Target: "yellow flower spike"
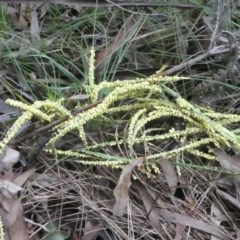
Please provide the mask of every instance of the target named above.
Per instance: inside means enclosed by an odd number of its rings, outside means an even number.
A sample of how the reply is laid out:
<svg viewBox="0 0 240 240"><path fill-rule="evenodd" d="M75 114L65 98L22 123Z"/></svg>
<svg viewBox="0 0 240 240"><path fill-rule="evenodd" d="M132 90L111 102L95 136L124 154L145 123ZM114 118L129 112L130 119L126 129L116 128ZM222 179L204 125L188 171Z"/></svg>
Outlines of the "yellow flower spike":
<svg viewBox="0 0 240 240"><path fill-rule="evenodd" d="M3 224L1 216L0 218L0 240L5 240L5 234Z"/></svg>
<svg viewBox="0 0 240 240"><path fill-rule="evenodd" d="M12 106L17 107L22 110L25 111L30 112L34 115L38 116L40 119L45 120L49 122L51 121L51 118L49 116L38 109L39 108L42 106L41 102L37 101L31 106L32 105L25 104L19 101L14 100L10 99L8 99L7 98L6 103Z"/></svg>
<svg viewBox="0 0 240 240"><path fill-rule="evenodd" d="M48 108L49 112L56 112L57 110L59 116L69 116L67 117L71 118L73 117L71 113L72 112L68 110L62 105L62 101L65 99L61 99L57 101L55 101L57 102L48 100L40 102L39 106L41 107Z"/></svg>
<svg viewBox="0 0 240 240"><path fill-rule="evenodd" d="M128 130L128 141L127 139L128 143L130 152L130 155L133 150L134 140L137 133L134 133L134 129L137 123L137 122L141 121L138 119L142 116L140 115L143 115L146 111L145 107L144 109L139 109L141 110L137 111L135 115L131 118L130 123Z"/></svg>
<svg viewBox="0 0 240 240"><path fill-rule="evenodd" d="M89 69L88 76L88 89L89 93L88 93L91 100L93 102L97 100L97 94L98 94L95 88L96 88L95 85L94 80L95 82L94 75L95 65L94 67L95 59L95 51L93 47L92 47L90 51Z"/></svg>
<svg viewBox="0 0 240 240"><path fill-rule="evenodd" d="M159 86L155 85L151 85L147 82L143 83L134 85L129 84L129 85L123 88L118 87L114 90L99 104L94 108L88 110L75 116L73 119L69 119L64 126L57 130L56 134L50 139L49 144L54 144L57 140L61 138L66 134L76 128L83 127L84 124L89 121L108 112L109 107L115 102L121 99L130 95L131 97L132 92L144 90L152 90L161 94L162 90ZM86 144L86 142L85 133L81 132L81 137L82 141Z"/></svg>
<svg viewBox="0 0 240 240"><path fill-rule="evenodd" d="M14 137L18 132L23 125L24 124L30 120L32 120L31 119L33 115L31 112L24 112L14 123L7 133L3 139L0 144L0 155L3 154L5 149L7 145Z"/></svg>
<svg viewBox="0 0 240 240"><path fill-rule="evenodd" d="M80 140L81 138L85 146L87 146L87 141L84 130L83 126L79 126L78 128Z"/></svg>
<svg viewBox="0 0 240 240"><path fill-rule="evenodd" d="M188 145L166 152L159 153L151 155L146 157L146 160L152 160L162 158L170 158L177 155L182 152L189 150L193 151L195 149L200 146L208 144L214 141L210 138L206 138L204 139L199 140L188 144Z"/></svg>
<svg viewBox="0 0 240 240"><path fill-rule="evenodd" d="M56 153L60 155L63 155L71 157L83 158L87 158L89 157L85 154L80 153L71 151L70 150L66 150L66 151L54 149L55 150L50 149L46 149L43 151L51 153Z"/></svg>
<svg viewBox="0 0 240 240"><path fill-rule="evenodd" d="M146 107L150 107L146 104L142 103L137 103L139 104L124 105L116 107L113 107L108 109L108 113L126 112L134 110L141 109Z"/></svg>
<svg viewBox="0 0 240 240"><path fill-rule="evenodd" d="M235 145L240 147L240 129L229 130L230 124L240 122L240 115L217 113L213 110L192 104L164 84L186 79L185 77L171 76L160 76L159 72L147 78L140 78L110 82L102 82L97 85L94 82L94 61L95 53L93 48L90 52L88 79L88 87L87 92L91 101L96 101L99 97L99 93L105 89L110 89L109 93L100 103L89 109L76 115L72 115L70 111L63 106L62 101L53 102L48 100L44 101L37 101L31 105L8 99L8 103L23 110L23 114L13 125L5 137L0 143L0 154L6 146L16 134L22 125L34 116L38 117L42 120L49 121L58 116L63 117L67 116L67 120L55 126L51 129L54 133L47 146L51 145L54 148L45 150L54 154L68 156L69 161L74 161L88 165L101 165L116 168L122 167L134 159L127 159L120 156L113 156L98 152L99 148L124 145L127 144L132 155L136 154L133 150L134 144L141 143L146 143L150 145L155 142L169 142L174 139L178 142L179 147L170 151L156 152L152 155L147 156L145 161L140 170L149 177L153 177L159 170L158 166L161 158L170 158L185 153L211 160L216 158L210 153L201 152L201 147L211 145L216 147L229 146ZM124 116L120 121L130 127L125 128L128 132L123 136L116 131L114 141L93 144L92 146L87 146L87 141L85 129L85 124L96 118L120 117ZM54 147L54 143L59 140L72 130L79 131L79 136L85 145L85 147L74 151L70 150L63 151ZM181 130L175 129L171 122L167 123L162 127L148 128L140 134L140 130L145 128L148 123L155 120L167 119L178 119L182 124ZM171 95L177 101L173 101L167 96Z"/></svg>
<svg viewBox="0 0 240 240"><path fill-rule="evenodd" d="M92 47L90 51L90 56L89 67L88 82L90 87L93 87L95 85L94 80L94 71L95 55L95 51L93 47Z"/></svg>

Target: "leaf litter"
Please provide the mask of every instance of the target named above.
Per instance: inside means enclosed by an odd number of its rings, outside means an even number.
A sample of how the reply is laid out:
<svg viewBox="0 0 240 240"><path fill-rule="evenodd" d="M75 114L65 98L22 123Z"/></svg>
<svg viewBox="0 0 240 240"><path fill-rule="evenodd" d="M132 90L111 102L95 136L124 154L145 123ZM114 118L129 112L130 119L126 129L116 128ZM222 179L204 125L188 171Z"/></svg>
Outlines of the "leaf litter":
<svg viewBox="0 0 240 240"><path fill-rule="evenodd" d="M231 177L235 180L224 189L219 181L210 181L216 177L208 172L190 169L181 170L187 186L178 186L178 178L173 163L175 159L159 161L162 172L154 179L147 179L141 175L133 173L142 162L133 162L120 172L116 169L108 170L108 174L96 174L96 169L81 167L69 162L55 164L57 159L52 159L40 152L34 159L37 163L38 169L33 183L24 185L35 170L28 171L22 167L12 170L12 165L19 165L18 153L13 151L0 167L4 174L1 178L1 215L7 231L12 239L27 239L28 232L32 239L41 239L45 224L60 218L55 228L60 229L65 227L72 230L72 236L74 240L102 237L102 239L129 239L129 230L134 239L188 239L210 239L234 239L233 235L239 231L237 227L231 229L231 223L238 224L238 213L239 205L237 187L237 176ZM69 100L86 101L86 96L74 91L68 92L71 76L82 80L71 67L75 64L82 72L84 67L81 48L90 47L84 45L92 31L84 33L85 23L78 28L74 21L91 13L82 7L93 3L80 2L77 6L71 6L66 0L65 5L56 6L49 4L42 4L36 7L25 3L7 5L8 20L17 30L10 43L3 38L4 43L8 48L8 58L14 61L1 65L1 73L9 64L9 71L1 78L2 84L1 89L2 99L18 96L29 101L44 97L42 93L43 82L48 85L50 97L52 92L52 85L59 90L59 94L66 94ZM216 14L206 16L206 8L200 8L199 13L197 6L193 6L197 18L189 19L194 23L186 33L188 22L183 28L181 20L176 26L176 30L167 22L167 11L155 14L153 7L146 7L141 17L136 17L129 8L121 9L131 12L124 16L125 20L116 25L117 14L108 1L107 14L111 13L113 26L104 40L102 34L97 34L97 64L100 72L108 71L106 67L117 55L119 50L128 51L116 69L121 71L126 68L125 60L129 61L128 65L137 67L129 71L138 71L138 67L144 65L144 75L152 67L158 68L161 63L168 64L165 74L178 73L188 68L188 73L197 73L197 82L201 73L196 66L200 61L203 66L206 59L213 61L213 69L209 60L206 67L216 74L214 62L218 56L223 57L226 45L226 38L220 34L227 29L225 24L230 18L226 1L212 1L207 10L212 8ZM239 172L238 159L223 152L214 152L223 169L235 173ZM50 59L57 52L61 52L62 56L69 56L69 59L56 59L57 63L67 62L68 77L55 68ZM211 187L211 194L218 197L219 206L213 207L212 198L205 196L201 208L195 205L209 183ZM58 25L61 33L53 31L52 26L60 19L73 25L73 31L64 35L63 29ZM21 143L14 141L12 149L24 155L31 141L35 141L35 136ZM187 204L187 200L173 199L175 191L180 188L186 188L189 193L189 199L193 199L194 204ZM36 50L45 49L48 60L28 58L30 51L29 46L34 47L34 42ZM18 115L15 110L8 108L0 118L4 123ZM74 36L74 30L78 35L70 44L78 43L75 53L67 43L68 34ZM200 158L193 159L183 156L183 160L192 163L215 165L219 163L202 163ZM183 5L171 3L174 10L171 17L175 19ZM175 53L172 39L180 37L180 52ZM22 214L32 224L27 230ZM185 62L174 61L174 56L186 58ZM200 35L194 35L200 29L208 29L207 34L203 31ZM168 57L158 58L160 52L166 52ZM198 52L207 50L208 46L214 47L200 56ZM204 43L197 38L202 36L209 40ZM224 211L230 213L231 221L225 217ZM28 41L25 34L28 30L32 39ZM145 24L153 13L151 25ZM221 69L227 79L228 72L225 68ZM16 59L20 60L20 65L13 66ZM210 71L205 70L204 74L211 78ZM152 146L162 151L165 146ZM47 69L38 69L41 62ZM196 46L190 36L197 39ZM1 126L2 133L6 130L5 126ZM27 84L30 75L32 83ZM22 192L21 203L18 196ZM192 56L187 55L195 49ZM145 38L150 32L151 38ZM205 81L209 90L209 81ZM19 73L19 66L24 66ZM146 54L152 50L153 55ZM219 92L215 88L214 95ZM141 36L141 42L136 40ZM67 144L72 144L70 138ZM151 197L153 191L156 197ZM192 98L199 100L196 95ZM38 123L36 129L42 124ZM206 183L198 185L201 181ZM84 42L79 42L82 37ZM158 20L164 26L159 25ZM136 176L139 180L133 180ZM193 87L192 92L197 90ZM125 148L120 151L126 152ZM103 28L98 26L98 30Z"/></svg>
<svg viewBox="0 0 240 240"><path fill-rule="evenodd" d="M22 205L17 194L24 190L22 187L29 178L33 173L34 169L25 172L21 174L16 174L12 172L12 167L19 159L19 152L15 150L8 147L4 155L1 160L1 163L4 164L4 169L2 166L2 173L0 177L0 204L1 202L0 211L0 215L4 225L5 229L5 233L7 237L11 240L25 240L29 239L28 236L27 227L24 220L23 211Z"/></svg>
<svg viewBox="0 0 240 240"><path fill-rule="evenodd" d="M131 179L132 173L135 168L140 168L144 161L144 158L140 158L135 160L134 160L130 163L126 165L123 169L119 179L118 182L117 186L115 188L113 193L115 197L116 201L116 202L113 208L113 213L118 216L122 216L125 213L127 205L129 200L129 196L128 191L129 193L129 188L131 185Z"/></svg>

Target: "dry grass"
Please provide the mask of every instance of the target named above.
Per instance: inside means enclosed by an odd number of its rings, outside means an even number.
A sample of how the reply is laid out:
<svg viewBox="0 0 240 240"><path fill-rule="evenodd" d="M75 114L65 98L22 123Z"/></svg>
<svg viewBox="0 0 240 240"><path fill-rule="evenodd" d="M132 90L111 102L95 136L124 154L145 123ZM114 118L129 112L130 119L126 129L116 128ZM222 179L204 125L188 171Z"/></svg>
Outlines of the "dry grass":
<svg viewBox="0 0 240 240"><path fill-rule="evenodd" d="M79 5L43 4L36 5L8 3L0 5L0 49L1 53L0 72L0 100L12 98L31 103L35 100L67 98L66 108L71 109L86 104L85 93L88 70L89 50L93 45L97 51L96 60L96 75L98 83L104 80L111 81L141 76L149 76L162 66L167 65L164 74L177 74L191 77L190 79L170 86L187 99L193 102L214 108L219 111L239 114L239 37L239 7L235 2L230 0L220 9L209 1L191 1L185 5L171 1L165 6L125 6L121 5L112 7L101 6L97 8ZM221 239L234 239L239 236L239 185L236 177L226 173L228 169L222 169L217 161L205 161L198 157L184 156L180 155L172 161L179 184L177 189L169 185L168 173L162 172L150 180L143 174L135 171L129 191L130 200L125 215L120 217L112 214L114 203L114 190L122 170L97 166L87 167L76 163L67 158L57 159L41 150L43 138L51 133L40 132L32 137L31 133L43 127L41 122L32 123L11 143L12 147L20 151L22 162L14 166L14 172L23 172L29 168L36 168L35 175L26 185L21 195L21 199L30 240L50 239L45 230L53 221L56 225L53 234L74 240L141 239L152 240L209 239L214 240L216 235ZM110 119L108 123L98 122L93 126L88 126L88 138L96 142L112 139L117 127L120 133L124 134L121 124L124 118L114 123ZM1 103L0 130L2 138L20 112ZM144 154L174 147L170 141L145 145ZM76 136L74 132L58 144L72 148L82 148ZM101 148L102 153L129 155L127 147ZM225 149L230 155L239 154L239 149ZM157 122L148 128L161 128ZM174 119L168 119L175 127ZM103 91L102 98L109 93Z"/></svg>

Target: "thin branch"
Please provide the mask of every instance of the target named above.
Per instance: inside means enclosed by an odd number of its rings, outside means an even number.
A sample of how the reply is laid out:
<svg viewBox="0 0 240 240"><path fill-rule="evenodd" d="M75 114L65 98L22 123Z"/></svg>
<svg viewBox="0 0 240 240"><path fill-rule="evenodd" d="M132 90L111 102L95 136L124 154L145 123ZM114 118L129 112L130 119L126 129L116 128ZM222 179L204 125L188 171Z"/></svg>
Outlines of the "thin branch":
<svg viewBox="0 0 240 240"><path fill-rule="evenodd" d="M163 72L159 73L159 76L163 76L170 75L183 69L187 68L208 57L229 52L231 50L228 46L224 45L220 45L220 46L215 47L208 51L194 58L187 61L183 62L182 63L167 70ZM235 45L233 43L232 48L237 46Z"/></svg>

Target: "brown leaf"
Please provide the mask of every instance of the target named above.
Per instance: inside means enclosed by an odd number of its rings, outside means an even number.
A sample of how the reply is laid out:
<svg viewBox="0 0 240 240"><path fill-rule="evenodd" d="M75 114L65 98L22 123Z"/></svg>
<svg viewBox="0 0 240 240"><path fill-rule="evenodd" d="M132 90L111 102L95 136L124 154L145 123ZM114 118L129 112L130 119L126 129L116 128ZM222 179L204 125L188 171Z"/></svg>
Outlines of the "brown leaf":
<svg viewBox="0 0 240 240"><path fill-rule="evenodd" d="M87 100L88 99L88 95L86 94L76 94L78 95L73 95L68 98L70 100L81 100L79 101Z"/></svg>
<svg viewBox="0 0 240 240"><path fill-rule="evenodd" d="M59 176L58 176L54 174L51 173L47 174L39 174L37 175L35 180L33 184L34 186L38 186L42 188L50 188L56 185L60 180Z"/></svg>
<svg viewBox="0 0 240 240"><path fill-rule="evenodd" d="M17 16L18 10L15 8L11 6L7 6L7 12L9 21L13 26L17 26L18 24L18 20Z"/></svg>
<svg viewBox="0 0 240 240"><path fill-rule="evenodd" d="M240 201L236 198L235 198L229 194L225 192L220 190L221 189L217 189L218 194L220 195L227 200L233 205L240 210Z"/></svg>
<svg viewBox="0 0 240 240"><path fill-rule="evenodd" d="M126 41L126 39L128 39L132 36L136 34L139 29L139 23L141 23L141 19L140 18L136 20L136 16L135 15L131 15L124 23L118 33L107 46L106 49L104 49L96 53L95 68L97 72L101 71L102 67L103 69L104 64L108 63L111 58L115 52L117 52L123 45Z"/></svg>
<svg viewBox="0 0 240 240"><path fill-rule="evenodd" d="M4 182L0 182L0 189L5 190L7 190L10 194L14 195L16 194L22 190L22 188L11 182L7 180L2 181Z"/></svg>
<svg viewBox="0 0 240 240"><path fill-rule="evenodd" d="M11 240L28 240L28 234L26 226L24 220L22 207L19 201L18 209L14 214L16 215L16 219L14 223L10 228L9 226L9 235ZM18 201L17 199L16 201Z"/></svg>
<svg viewBox="0 0 240 240"><path fill-rule="evenodd" d="M182 238L182 234L183 234L186 227L185 225L177 224L176 225L175 236L173 240L181 240Z"/></svg>
<svg viewBox="0 0 240 240"><path fill-rule="evenodd" d="M5 211L10 212L11 208L11 204L9 200L5 198L2 198L1 201L2 206Z"/></svg>
<svg viewBox="0 0 240 240"><path fill-rule="evenodd" d="M15 107L9 105L4 101L0 99L0 113L12 114L14 113L15 115L19 115L21 112L21 110L20 110ZM0 74L1 76L1 72L0 70Z"/></svg>
<svg viewBox="0 0 240 240"><path fill-rule="evenodd" d="M178 179L177 175L176 170L172 163L169 159L163 159L160 161L160 165L164 174L166 181L173 195L175 193L177 184L178 184Z"/></svg>
<svg viewBox="0 0 240 240"><path fill-rule="evenodd" d="M230 238L228 237L229 236L220 230L222 229L209 225L209 223L206 223L201 220L198 220L192 217L167 210L163 209L159 209L161 210L158 210L159 215L167 221L172 223L179 224L191 227L216 236L221 239L226 240L230 240Z"/></svg>
<svg viewBox="0 0 240 240"><path fill-rule="evenodd" d="M240 229L238 228L236 229L236 233L237 237L236 240L240 240Z"/></svg>
<svg viewBox="0 0 240 240"><path fill-rule="evenodd" d="M226 216L213 204L211 206L211 222L212 222L214 226L219 227L222 221L226 221L228 220ZM214 236L211 236L211 240L218 240L218 238Z"/></svg>
<svg viewBox="0 0 240 240"><path fill-rule="evenodd" d="M4 199L4 201L3 201L5 209L4 210L1 206L0 209L0 214L4 224L4 226L9 228L13 225L16 220L18 215L19 209L21 209L21 205L19 201L16 197L12 197L11 199Z"/></svg>
<svg viewBox="0 0 240 240"><path fill-rule="evenodd" d="M0 177L0 188L2 191L2 195L4 195L6 197L11 196L16 194L23 189L20 187L24 184L29 177L34 171L35 170L31 170L27 171L20 175L16 177L14 175L11 169L7 171ZM3 191L4 190L8 190L7 191Z"/></svg>
<svg viewBox="0 0 240 240"><path fill-rule="evenodd" d="M30 14L31 12L30 5L26 3L22 3L20 7L20 13L17 26L20 27L22 27L23 28L27 26L30 19Z"/></svg>
<svg viewBox="0 0 240 240"><path fill-rule="evenodd" d="M0 171L3 172L6 170L10 169L14 164L18 162L20 155L19 151L13 149L9 147L6 147L5 152L5 153L2 158L0 162Z"/></svg>
<svg viewBox="0 0 240 240"><path fill-rule="evenodd" d="M212 204L211 207L211 220L214 225L218 227L218 225L219 227L222 221L226 221L229 219L219 210L220 209L216 207L215 204Z"/></svg>
<svg viewBox="0 0 240 240"><path fill-rule="evenodd" d="M229 156L228 154L221 150L215 150L214 153L216 155L217 159L220 163L223 168L229 171L234 172L240 172L240 157L235 155L236 156Z"/></svg>
<svg viewBox="0 0 240 240"><path fill-rule="evenodd" d="M121 28L117 35L112 40L112 42L108 45L106 49L102 50L97 53L96 54L95 66L98 67L105 61L106 61L106 58L110 58L112 54L118 50L121 44L129 31L131 31L131 27L133 26L134 22L133 20L134 16L135 15L131 15L124 24Z"/></svg>
<svg viewBox="0 0 240 240"><path fill-rule="evenodd" d="M113 208L113 214L117 215L118 216L122 216L125 212L127 204L129 200L128 190L131 185L131 175L133 170L137 167L139 168L142 164L144 160L144 158L138 158L130 163L124 167L121 174L117 185L115 189L114 190L114 194L116 201L116 202Z"/></svg>
<svg viewBox="0 0 240 240"><path fill-rule="evenodd" d="M20 190L21 190L20 186L22 186L33 172L34 170L27 171L20 175L16 177L14 175L11 168L3 174L5 175L1 175L0 181L1 193L0 197L1 201L0 214L6 231L7 237L9 234L9 239L14 240L28 240L28 235L24 220L22 207L20 202L15 194Z"/></svg>
<svg viewBox="0 0 240 240"><path fill-rule="evenodd" d="M0 182L3 182L5 180L11 181L12 180L16 177L15 176L12 170L12 168L8 169L8 170L3 173L5 174L0 174Z"/></svg>
<svg viewBox="0 0 240 240"><path fill-rule="evenodd" d="M164 240L168 237L167 236L162 227L160 223L160 216L155 206L153 205L155 204L150 195L146 189L140 181L134 181L134 185L137 189L139 193L145 207L146 211L148 215L148 218L150 222L152 227L158 232L160 236L162 236Z"/></svg>
<svg viewBox="0 0 240 240"><path fill-rule="evenodd" d="M13 183L20 187L23 186L23 185L34 172L36 170L32 169L30 170L29 170L16 177L14 180L12 180Z"/></svg>
<svg viewBox="0 0 240 240"><path fill-rule="evenodd" d="M30 31L33 45L36 47L39 47L40 33L40 27L37 13L35 9L32 9L31 12L31 18ZM36 8L34 4L32 4L32 8Z"/></svg>
<svg viewBox="0 0 240 240"><path fill-rule="evenodd" d="M28 235L26 227L24 222L23 211L20 201L18 200L16 196L9 196L9 198L5 198L1 200L2 207L0 207L0 213L3 224L4 225L6 234L9 235L9 239L14 240L26 240L28 239Z"/></svg>

